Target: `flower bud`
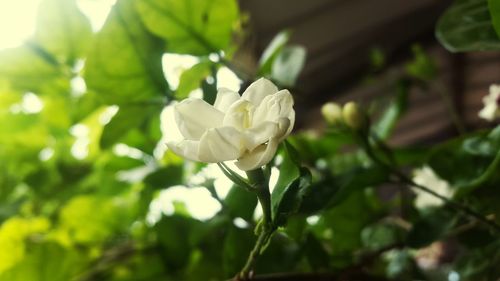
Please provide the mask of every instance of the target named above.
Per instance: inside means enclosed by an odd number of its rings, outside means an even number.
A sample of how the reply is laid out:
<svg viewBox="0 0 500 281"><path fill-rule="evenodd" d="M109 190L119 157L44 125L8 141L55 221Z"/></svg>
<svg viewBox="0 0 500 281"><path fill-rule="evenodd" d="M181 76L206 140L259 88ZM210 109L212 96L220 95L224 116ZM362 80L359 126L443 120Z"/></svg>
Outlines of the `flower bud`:
<svg viewBox="0 0 500 281"><path fill-rule="evenodd" d="M365 120L364 116L359 107L357 103L353 102L348 102L348 103L344 105L342 112L343 117L344 121L347 125L353 129L359 129L363 127L365 122Z"/></svg>
<svg viewBox="0 0 500 281"><path fill-rule="evenodd" d="M321 109L321 112L326 121L331 124L338 124L342 122L342 110L341 106L336 103L331 102L327 102L329 103L324 104Z"/></svg>

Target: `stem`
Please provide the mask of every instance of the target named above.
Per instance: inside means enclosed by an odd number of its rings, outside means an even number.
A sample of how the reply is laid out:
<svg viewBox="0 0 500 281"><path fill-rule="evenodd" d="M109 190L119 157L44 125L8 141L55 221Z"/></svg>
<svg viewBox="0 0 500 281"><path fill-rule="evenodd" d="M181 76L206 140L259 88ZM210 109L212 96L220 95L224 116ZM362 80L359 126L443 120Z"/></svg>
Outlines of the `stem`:
<svg viewBox="0 0 500 281"><path fill-rule="evenodd" d="M496 231L500 233L500 225L499 225L492 221L487 219L481 214L473 210L468 207L439 194L428 188L422 185L417 184L411 179L401 172L392 166L387 164L378 157L373 150L369 141L368 136L364 134L360 134L358 138L363 148L369 157L377 164L391 172L392 175L396 177L399 181L399 183L404 183L419 189L432 195L447 203L451 207L456 210L460 211L470 217L490 227ZM385 148L389 150L388 146L385 145Z"/></svg>
<svg viewBox="0 0 500 281"><path fill-rule="evenodd" d="M262 252L275 230L273 226L271 208L271 197L268 186L268 180L264 174L262 169L259 168L251 171L247 171L247 176L252 186L252 190L255 191L262 209L263 213L262 229L258 233L258 238L243 268L235 279L239 280L246 280L250 278L252 270L258 257Z"/></svg>
<svg viewBox="0 0 500 281"><path fill-rule="evenodd" d="M266 231L261 231L254 247L250 253L250 254L244 266L238 275L237 280L246 280L250 278L252 270L258 257L262 252L263 247L267 244L268 239L269 239L271 234Z"/></svg>

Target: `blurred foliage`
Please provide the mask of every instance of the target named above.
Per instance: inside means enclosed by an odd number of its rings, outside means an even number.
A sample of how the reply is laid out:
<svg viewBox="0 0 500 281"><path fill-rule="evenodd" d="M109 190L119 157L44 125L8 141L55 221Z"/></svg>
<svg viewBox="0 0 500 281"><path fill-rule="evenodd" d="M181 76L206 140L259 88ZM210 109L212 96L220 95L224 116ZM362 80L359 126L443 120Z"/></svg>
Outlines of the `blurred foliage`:
<svg viewBox="0 0 500 281"><path fill-rule="evenodd" d="M235 0L142 0L117 0L101 30L93 32L87 19L72 0L41 0L36 33L26 44L17 48L0 51L0 245L0 281L109 280L113 281L194 280L225 280L235 276L244 264L257 238L253 228L260 224L256 214L257 197L235 184L224 197L217 191L217 180L206 175L207 165L185 161L165 149L162 136L160 113L171 102L188 97L195 90L201 90L206 101L213 102L216 95L218 70L226 66L243 80L250 78L233 67L233 55L239 47L235 38L244 34L241 25L244 18ZM301 132L290 137L265 172L277 177L271 197L272 214L278 230L255 266L258 274L282 272L329 273L341 278L353 273L392 280L443 280L432 277L458 273L460 280L495 280L499 278L500 248L498 235L475 219L470 220L444 205L422 210L413 206L414 195L405 183L393 183L394 172L356 145L360 132L330 125L323 135ZM387 106L377 107L370 113L373 154L395 169L403 171L428 165L455 190L454 199L499 223L500 127L471 133L432 147L389 147L384 143L407 111L411 89L433 81L438 72L434 63L421 47L415 46L413 59L406 63L404 77L395 82ZM498 49L499 13L498 1L462 0L455 3L443 16L437 27L438 38L452 51ZM283 30L272 40L260 59L256 76L266 76L282 86L293 87L306 59L306 50L301 46L288 44L293 32ZM160 201L174 185L188 189L203 185L220 205L220 210L207 219L196 218L183 200ZM457 253L436 273L419 263L420 253L435 244L453 245ZM177 88L167 83L163 67L172 63L164 57L165 52L195 56L197 63L182 71ZM376 71L383 71L386 60L381 50L374 50L370 57ZM194 183L202 175L203 181Z"/></svg>
<svg viewBox="0 0 500 281"><path fill-rule="evenodd" d="M442 15L437 25L436 32L436 36L444 47L453 52L493 50L500 50L500 23L499 25L500 11L497 0L456 0L454 4Z"/></svg>

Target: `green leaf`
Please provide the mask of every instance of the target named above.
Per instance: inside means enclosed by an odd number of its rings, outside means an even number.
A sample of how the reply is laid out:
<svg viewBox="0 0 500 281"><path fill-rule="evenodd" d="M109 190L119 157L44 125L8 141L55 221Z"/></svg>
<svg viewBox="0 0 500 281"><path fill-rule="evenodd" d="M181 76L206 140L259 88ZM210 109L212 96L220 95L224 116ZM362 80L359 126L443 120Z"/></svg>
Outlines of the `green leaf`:
<svg viewBox="0 0 500 281"><path fill-rule="evenodd" d="M493 26L496 32L498 37L500 38L500 2L496 0L488 0L489 11L492 19Z"/></svg>
<svg viewBox="0 0 500 281"><path fill-rule="evenodd" d="M216 81L215 79L215 83L208 83L207 80L203 80L201 84L201 88L203 92L203 100L204 100L208 103L213 105L215 101L217 94L217 86Z"/></svg>
<svg viewBox="0 0 500 281"><path fill-rule="evenodd" d="M238 5L235 0L145 0L141 1L137 1L137 7L143 21L149 30L166 41L168 51L175 53L199 55L204 55L226 49L231 41L232 32L239 15Z"/></svg>
<svg viewBox="0 0 500 281"><path fill-rule="evenodd" d="M28 280L33 281L65 281L70 280L82 272L88 264L88 261L74 249L67 249L56 243L50 242L39 244L32 244L27 253L26 257L18 264L0 275L0 280L7 281L24 281Z"/></svg>
<svg viewBox="0 0 500 281"><path fill-rule="evenodd" d="M457 0L451 7L447 9L438 22L436 31L436 35L441 44L447 49L452 52L474 51L495 50L500 50L500 39L493 27L487 0Z"/></svg>
<svg viewBox="0 0 500 281"><path fill-rule="evenodd" d="M408 234L406 242L408 246L415 248L420 248L424 247L441 238L455 223L454 214L447 209L443 208L437 209L428 209L426 214L425 212L422 217L415 222L412 228Z"/></svg>
<svg viewBox="0 0 500 281"><path fill-rule="evenodd" d="M402 241L404 233L403 234L403 229L395 225L381 222L376 223L365 227L361 233L361 238L363 243L365 247L371 250L375 251L394 244Z"/></svg>
<svg viewBox="0 0 500 281"><path fill-rule="evenodd" d="M400 80L397 85L397 91L396 95L382 115L377 121L373 128L376 132L377 136L383 139L387 139L396 126L397 122L406 111L408 106L409 83L404 80Z"/></svg>
<svg viewBox="0 0 500 281"><path fill-rule="evenodd" d="M0 53L0 81L6 79L12 88L23 91L31 91L37 93L51 87L54 84L59 84L63 76L59 68L58 62L48 53L33 44L27 44L17 48L3 50Z"/></svg>
<svg viewBox="0 0 500 281"><path fill-rule="evenodd" d="M291 32L287 30L280 32L274 37L270 43L263 52L261 57L259 61L259 76L266 76L271 74L272 65L278 55L283 49L285 45L288 41L291 35Z"/></svg>
<svg viewBox="0 0 500 281"><path fill-rule="evenodd" d="M62 59L63 63L72 64L76 58L79 58L84 56L92 38L92 32L90 23L86 17L79 10L74 0L45 0L41 2L38 12L37 27L34 39L41 47L52 54L58 59Z"/></svg>
<svg viewBox="0 0 500 281"><path fill-rule="evenodd" d="M423 49L420 45L412 45L412 50L414 57L412 61L408 62L405 66L406 71L410 76L423 81L429 81L436 77L438 72L437 67L435 62Z"/></svg>
<svg viewBox="0 0 500 281"><path fill-rule="evenodd" d="M119 0L113 7L103 28L97 35L87 58L85 72L85 76L88 87L99 93L103 101L110 104L126 104L141 101L163 103L169 90L163 75L161 60L163 49L163 43L148 32L142 23L135 9L133 0Z"/></svg>
<svg viewBox="0 0 500 281"><path fill-rule="evenodd" d="M255 236L251 230L247 229L240 229L233 226L229 230L225 238L223 246L223 265L225 276L229 278L235 276L244 265L247 258L247 254L252 250L253 244L255 240Z"/></svg>
<svg viewBox="0 0 500 281"><path fill-rule="evenodd" d="M252 221L253 214L257 205L257 196L253 193L246 190L241 187L237 186L233 186L227 195L224 201L227 208L232 216L236 217L240 217L248 221Z"/></svg>
<svg viewBox="0 0 500 281"><path fill-rule="evenodd" d="M330 256L321 241L311 232L309 232L306 238L304 245L305 254L307 258L309 264L314 271L322 270L326 270L329 268Z"/></svg>
<svg viewBox="0 0 500 281"><path fill-rule="evenodd" d="M296 180L300 177L300 167L296 163L292 156L293 152L293 147L285 142L283 146L283 152L282 154L283 160L279 168L280 171L279 176L271 196L271 205L274 212L279 205L285 193L287 188Z"/></svg>
<svg viewBox="0 0 500 281"><path fill-rule="evenodd" d="M273 62L271 72L271 78L277 81L280 85L285 86L294 86L300 72L304 66L306 58L306 51L304 47L300 46L287 46L278 54Z"/></svg>
<svg viewBox="0 0 500 281"><path fill-rule="evenodd" d="M353 192L359 191L365 188L375 186L388 181L388 172L384 169L377 167L363 168L357 167L336 176L329 176L315 184L311 187L309 192L304 199L300 211L301 213L310 214L317 212L325 208L331 208L343 203Z"/></svg>
<svg viewBox="0 0 500 281"><path fill-rule="evenodd" d="M372 223L379 218L381 214L380 205L376 196L371 190L357 190L349 195L347 198L329 210L323 212L318 222L311 227L316 235L323 238L324 243L328 243L331 255L337 257L333 262L338 266L344 266L353 262L352 256L356 250L362 247L361 233L365 226Z"/></svg>
<svg viewBox="0 0 500 281"><path fill-rule="evenodd" d="M214 64L209 61L202 61L189 69L182 72L177 90L175 92L176 99L180 100L187 98L190 92L200 87L201 83L211 72L211 66Z"/></svg>
<svg viewBox="0 0 500 281"><path fill-rule="evenodd" d="M489 133L483 131L463 137L451 140L440 145L431 151L428 163L433 170L442 178L449 182L456 190L454 197L459 198L471 192L486 183L498 177L498 170L500 166L500 125Z"/></svg>
<svg viewBox="0 0 500 281"><path fill-rule="evenodd" d="M304 197L308 193L311 186L312 178L310 171L306 168L300 168L300 177L295 180L287 186L285 190L280 194L282 194L280 199L272 205L273 209L273 220L277 226L281 226L286 224L288 217L298 211L300 207Z"/></svg>
<svg viewBox="0 0 500 281"><path fill-rule="evenodd" d="M110 147L114 144L118 142L124 135L132 129L136 128L143 124L148 118L156 114L159 116L161 109L162 108L155 106L124 105L119 108L119 110L109 123L104 126L102 134L100 140L100 144L101 148L105 149Z"/></svg>
<svg viewBox="0 0 500 281"><path fill-rule="evenodd" d="M191 255L194 248L194 242L192 239L193 235L198 231L201 225L198 221L183 216L173 215L175 216L164 217L156 224L154 228L158 236L158 240L162 248L162 255L163 259L166 263L166 266L171 270L180 270L188 264Z"/></svg>
<svg viewBox="0 0 500 281"><path fill-rule="evenodd" d="M89 195L74 196L62 209L60 213L60 219L61 227L69 233L74 241L81 243L90 244L104 241L126 229L131 221L133 209L128 205L110 198L106 198Z"/></svg>
<svg viewBox="0 0 500 281"><path fill-rule="evenodd" d="M144 178L144 183L148 186L154 189L163 189L171 186L183 184L184 177L183 179L184 170L181 165L168 165L170 166L163 167L151 173Z"/></svg>

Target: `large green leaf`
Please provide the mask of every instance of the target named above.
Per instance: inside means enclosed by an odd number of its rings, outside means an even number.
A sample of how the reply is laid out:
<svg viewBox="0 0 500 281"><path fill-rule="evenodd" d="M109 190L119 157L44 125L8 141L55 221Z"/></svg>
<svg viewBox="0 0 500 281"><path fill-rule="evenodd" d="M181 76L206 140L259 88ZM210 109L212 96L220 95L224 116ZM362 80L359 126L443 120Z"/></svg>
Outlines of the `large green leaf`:
<svg viewBox="0 0 500 281"><path fill-rule="evenodd" d="M61 80L63 76L58 64L54 57L34 44L27 44L17 48L4 50L0 52L0 81L4 79L9 82L13 89L24 91L32 91L36 93L40 93L46 89L51 88L54 84L65 83Z"/></svg>
<svg viewBox="0 0 500 281"><path fill-rule="evenodd" d="M493 27L487 0L457 0L442 16L437 24L436 35L441 44L450 51L454 52L488 50L500 50L500 39Z"/></svg>
<svg viewBox="0 0 500 281"><path fill-rule="evenodd" d="M136 102L159 101L168 93L168 87L164 78L161 63L161 59L163 48L162 42L149 33L141 22L132 0L119 0L113 7L103 28L97 35L86 62L85 75L88 86L98 92L105 102L113 104L124 104Z"/></svg>
<svg viewBox="0 0 500 281"><path fill-rule="evenodd" d="M155 34L166 40L168 52L198 55L204 55L226 49L231 41L232 32L239 15L238 7L235 0L144 0L142 1L137 1L137 6L142 19L148 28Z"/></svg>
<svg viewBox="0 0 500 281"><path fill-rule="evenodd" d="M100 144L101 148L109 148L114 144L129 131L143 124L147 118L155 114L159 115L161 108L157 106L124 105L120 107L116 115L111 119L109 123L104 126L102 134L100 140Z"/></svg>
<svg viewBox="0 0 500 281"><path fill-rule="evenodd" d="M77 57L83 57L92 38L92 32L89 20L79 11L74 0L44 0L40 5L38 13L37 28L35 35L35 41L44 49L65 62L72 63Z"/></svg>
<svg viewBox="0 0 500 281"><path fill-rule="evenodd" d="M240 217L248 221L251 221L257 204L257 197L255 194L248 191L238 186L233 186L226 197L224 201L225 205L232 216L236 217Z"/></svg>
<svg viewBox="0 0 500 281"><path fill-rule="evenodd" d="M211 66L214 64L209 61L203 61L186 70L181 74L178 87L175 93L176 98L180 100L187 98L190 92L200 87L203 80L209 75L211 71Z"/></svg>
<svg viewBox="0 0 500 281"><path fill-rule="evenodd" d="M71 280L83 271L88 264L88 261L74 249L67 249L55 243L44 243L40 244L33 244L29 249L25 258L17 265L0 275L0 280L5 281L64 281Z"/></svg>

